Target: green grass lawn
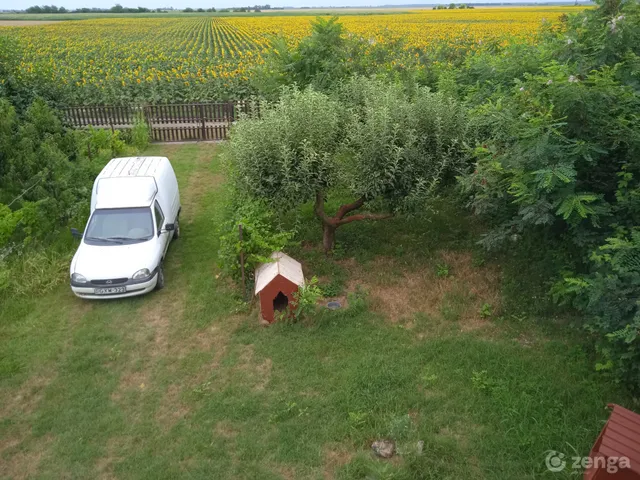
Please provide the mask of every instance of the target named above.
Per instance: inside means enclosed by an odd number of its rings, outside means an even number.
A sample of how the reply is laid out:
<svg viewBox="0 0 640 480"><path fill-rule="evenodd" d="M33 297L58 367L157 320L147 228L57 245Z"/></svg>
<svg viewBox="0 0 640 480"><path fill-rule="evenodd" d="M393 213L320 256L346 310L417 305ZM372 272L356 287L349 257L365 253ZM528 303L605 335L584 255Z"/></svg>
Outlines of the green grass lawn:
<svg viewBox="0 0 640 480"><path fill-rule="evenodd" d="M166 265L166 288L145 297L105 302L86 302L74 297L65 283L51 293L4 301L0 326L0 478L146 478L365 479L487 479L570 478L570 471L554 475L544 468L545 451L557 450L569 455L586 454L607 417L606 402L629 403L604 377L596 375L580 340L556 325L501 310L501 269L471 250L477 227L449 206L426 222L401 220L345 226L339 230L336 257L327 261L319 249L319 228L308 209L301 213L300 245L288 252L303 261L307 276L317 275L325 292L349 303L335 313L325 310L303 324L259 327L256 311L243 305L238 291L216 266L224 180L214 145L151 146L147 154L169 156L178 176L183 200L182 237L171 246ZM400 453L390 460L372 458L369 444L380 437L394 440ZM420 455L417 442L425 442Z"/></svg>

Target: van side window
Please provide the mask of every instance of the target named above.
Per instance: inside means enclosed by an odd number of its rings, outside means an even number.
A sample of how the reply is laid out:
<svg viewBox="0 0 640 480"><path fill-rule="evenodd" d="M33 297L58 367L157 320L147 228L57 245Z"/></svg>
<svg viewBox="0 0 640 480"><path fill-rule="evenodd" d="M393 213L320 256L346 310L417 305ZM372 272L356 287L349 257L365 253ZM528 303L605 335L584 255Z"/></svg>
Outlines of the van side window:
<svg viewBox="0 0 640 480"><path fill-rule="evenodd" d="M155 201L154 206L156 225L157 232L158 231L160 231L164 224L164 216L160 207L157 201Z"/></svg>

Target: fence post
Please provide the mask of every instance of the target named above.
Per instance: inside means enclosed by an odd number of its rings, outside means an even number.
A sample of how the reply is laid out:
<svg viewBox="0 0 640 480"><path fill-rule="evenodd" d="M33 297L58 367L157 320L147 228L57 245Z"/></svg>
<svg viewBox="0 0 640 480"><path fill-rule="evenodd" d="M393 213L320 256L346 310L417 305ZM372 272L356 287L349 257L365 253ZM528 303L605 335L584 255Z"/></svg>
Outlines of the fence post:
<svg viewBox="0 0 640 480"><path fill-rule="evenodd" d="M200 102L199 106L202 128L201 140L205 141L206 139L207 141L206 134L206 121L205 116L204 105Z"/></svg>
<svg viewBox="0 0 640 480"><path fill-rule="evenodd" d="M144 119L144 120L147 124L152 141L155 139L155 135L154 135L151 113L147 105L144 105L140 108L142 108L142 115ZM134 112L134 117L136 114L134 110ZM135 121L135 119L132 120Z"/></svg>
<svg viewBox="0 0 640 480"><path fill-rule="evenodd" d="M146 105L141 106L142 110L143 117L150 129L152 125L150 110L149 112L148 107L147 105Z"/></svg>
<svg viewBox="0 0 640 480"><path fill-rule="evenodd" d="M230 126L235 120L235 105L233 101L228 101L227 104L227 110L228 116L227 114L228 125Z"/></svg>

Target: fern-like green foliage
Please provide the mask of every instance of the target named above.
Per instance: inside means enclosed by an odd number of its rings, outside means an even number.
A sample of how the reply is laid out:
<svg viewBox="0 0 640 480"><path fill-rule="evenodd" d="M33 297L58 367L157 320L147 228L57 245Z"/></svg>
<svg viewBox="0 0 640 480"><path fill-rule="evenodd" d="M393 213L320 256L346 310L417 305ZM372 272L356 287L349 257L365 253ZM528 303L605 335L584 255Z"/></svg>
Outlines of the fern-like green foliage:
<svg viewBox="0 0 640 480"><path fill-rule="evenodd" d="M603 2L596 8L568 16L562 32L547 31L536 47L510 46L498 56L480 53L467 61L457 78L469 87L467 101L474 106L472 121L484 140L475 151L476 164L458 179L472 211L483 216L491 228L481 241L486 248L512 248L516 243L519 254L534 263L544 253L557 258L554 271L550 266L547 278L560 278L550 291L555 301L578 308L591 338L595 339L599 355L596 367L613 375L640 390L640 343L638 339L640 288L640 87L640 6L637 0ZM548 251L553 245L560 254Z"/></svg>
<svg viewBox="0 0 640 480"><path fill-rule="evenodd" d="M590 204L599 200L599 196L592 194L572 194L563 198L560 202L556 214L561 216L566 221L572 221L575 223L596 214L596 210L590 206Z"/></svg>
<svg viewBox="0 0 640 480"><path fill-rule="evenodd" d="M546 191L550 191L559 185L564 184L568 184L576 180L577 171L572 166L560 164L553 167L549 167L533 172L534 175L537 182L538 187Z"/></svg>
<svg viewBox="0 0 640 480"><path fill-rule="evenodd" d="M597 248L591 255L593 266L591 273L580 277L569 277L554 288L557 299L571 299L574 305L588 315L586 326L590 332L597 335L598 340L596 345L600 358L597 364L597 369L613 372L619 379L625 380L633 388L640 388L640 228L629 231L620 230L618 236L606 238L606 243Z"/></svg>

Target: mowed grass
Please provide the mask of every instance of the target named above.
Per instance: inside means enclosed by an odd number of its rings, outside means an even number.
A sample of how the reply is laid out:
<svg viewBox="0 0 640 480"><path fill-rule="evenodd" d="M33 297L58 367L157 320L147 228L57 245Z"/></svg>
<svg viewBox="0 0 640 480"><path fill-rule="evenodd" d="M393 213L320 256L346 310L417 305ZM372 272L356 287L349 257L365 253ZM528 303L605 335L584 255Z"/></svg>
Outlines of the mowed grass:
<svg viewBox="0 0 640 480"><path fill-rule="evenodd" d="M307 208L301 213L300 245L288 251L303 261L307 276L318 275L327 294L348 304L336 312L325 310L302 324L259 327L255 308L243 305L238 289L217 269L218 230L224 202L224 179L214 145L152 146L148 154L168 155L176 169L183 199L182 237L171 245L166 265L166 289L141 298L92 303L75 299L65 284L50 294L4 301L0 326L0 476L8 478L66 478L419 479L506 479L570 477L548 472L543 462L548 449L571 455L586 454L606 419L606 402L629 403L603 376L597 376L579 340L559 327L501 310L501 270L472 249L476 226L446 203L428 222L402 219L341 227L335 257L327 261L318 246L319 228ZM375 459L370 452L371 441L382 438L395 440L399 454L390 460Z"/></svg>

